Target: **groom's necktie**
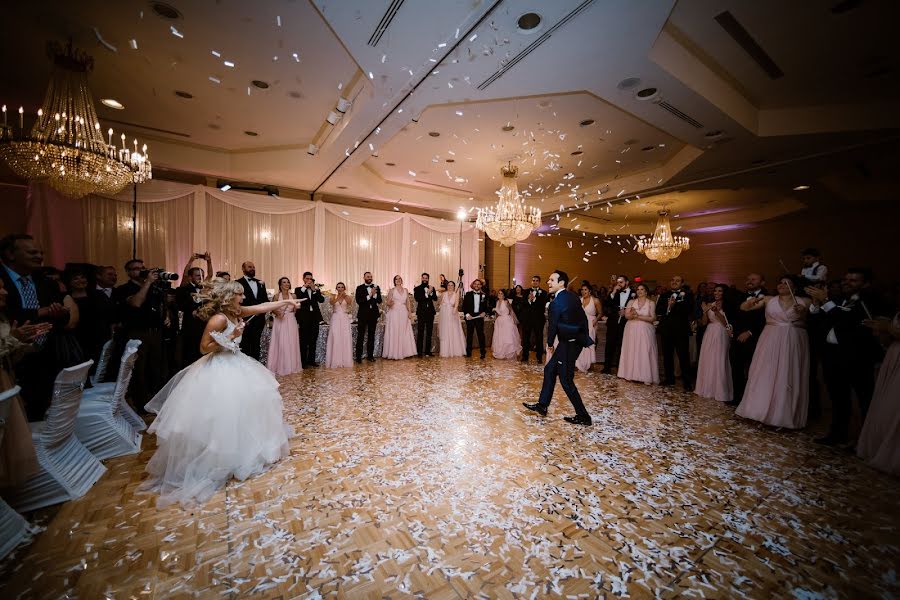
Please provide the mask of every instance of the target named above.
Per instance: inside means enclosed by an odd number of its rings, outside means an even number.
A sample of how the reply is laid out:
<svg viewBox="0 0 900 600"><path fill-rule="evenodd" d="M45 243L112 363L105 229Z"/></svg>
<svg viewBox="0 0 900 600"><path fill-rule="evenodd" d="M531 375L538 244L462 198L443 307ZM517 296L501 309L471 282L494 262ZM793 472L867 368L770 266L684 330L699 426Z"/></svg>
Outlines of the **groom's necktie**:
<svg viewBox="0 0 900 600"><path fill-rule="evenodd" d="M26 309L38 310L40 307L33 281L27 276L19 276L18 281L21 289L22 299L22 307ZM34 339L34 343L39 346L43 345L48 334L43 334Z"/></svg>

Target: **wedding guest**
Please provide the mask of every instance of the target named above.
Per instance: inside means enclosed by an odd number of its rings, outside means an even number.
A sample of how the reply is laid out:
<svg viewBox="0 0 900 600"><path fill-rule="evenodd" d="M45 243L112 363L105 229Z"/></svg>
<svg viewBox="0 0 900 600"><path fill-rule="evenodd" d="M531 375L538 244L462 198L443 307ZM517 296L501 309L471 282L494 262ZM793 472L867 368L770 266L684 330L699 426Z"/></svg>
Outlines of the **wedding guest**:
<svg viewBox="0 0 900 600"><path fill-rule="evenodd" d="M807 248L801 252L802 267L800 276L810 283L819 282L827 282L828 270L826 266L820 262L821 257L819 251L814 248Z"/></svg>
<svg viewBox="0 0 900 600"><path fill-rule="evenodd" d="M448 281L444 274L442 272L439 276L439 288L442 290L447 290L448 288Z"/></svg>
<svg viewBox="0 0 900 600"><path fill-rule="evenodd" d="M733 328L728 317L725 299L726 286L722 284L714 284L711 302L704 301L700 303L702 311L701 324L705 330L706 342L701 348L698 366L695 393L702 397L713 398L721 402L727 402L733 399L733 383L729 353Z"/></svg>
<svg viewBox="0 0 900 600"><path fill-rule="evenodd" d="M737 310L732 311L734 317L733 324L733 336L730 348L730 356L733 384L733 400L727 403L734 406L738 405L743 397L747 381L747 376L755 352L756 346L765 325L766 319L764 311L743 311L738 308L742 303L749 300L755 301L766 296L764 275L757 273L749 273L745 282L746 293L742 296L737 296L741 301L736 302Z"/></svg>
<svg viewBox="0 0 900 600"><path fill-rule="evenodd" d="M308 271L303 273L303 285L295 289L294 293L297 300L305 300L296 312L296 319L300 329L299 333L300 337L301 357L304 368L312 368L320 366L316 361L316 349L319 332L319 327L322 317L319 305L324 301L324 297L314 280L312 273Z"/></svg>
<svg viewBox="0 0 900 600"><path fill-rule="evenodd" d="M466 293L463 300L463 311L466 321L466 357L471 357L473 340L473 333L477 333L481 359L486 358L486 346L484 330L484 320L488 313L487 299L485 294L481 290L482 283L480 279L474 279L471 284L472 290Z"/></svg>
<svg viewBox="0 0 900 600"><path fill-rule="evenodd" d="M218 278L225 280L226 282L230 282L231 280L231 274L225 271L219 271L215 273L215 277Z"/></svg>
<svg viewBox="0 0 900 600"><path fill-rule="evenodd" d="M264 282L256 278L256 269L253 261L245 261L242 265L243 276L235 281L243 286L244 292L241 306L249 307L268 302L268 293ZM258 361L261 354L261 335L266 322L263 314L248 320L245 325L240 343L241 351Z"/></svg>
<svg viewBox="0 0 900 600"><path fill-rule="evenodd" d="M293 304L284 304L279 308L273 311L274 316L270 344L268 350L266 365L269 370L276 375L281 376L289 375L300 371L304 367L300 349L300 337L295 311L303 310L305 304L309 301L308 297L298 299L291 291L291 283L289 277L283 277L278 280L277 292L271 301L278 302L285 300L299 300L301 303L297 309Z"/></svg>
<svg viewBox="0 0 900 600"><path fill-rule="evenodd" d="M447 286L446 290L440 293L440 312L438 316L439 345L441 357L460 357L465 355L465 338L459 316L459 295L457 291L455 282L450 281Z"/></svg>
<svg viewBox="0 0 900 600"><path fill-rule="evenodd" d="M656 307L656 313L659 324L658 329L661 339L665 374L661 385L675 385L675 355L677 354L684 390L689 391L693 390L692 369L689 348L689 340L691 333L690 322L693 311L693 295L681 275L674 275L670 282L670 289L659 295Z"/></svg>
<svg viewBox="0 0 900 600"><path fill-rule="evenodd" d="M94 311L98 316L98 338L99 348L96 354L87 358L93 359L95 363L92 367L92 371L96 369L100 353L104 344L114 337L115 333L119 326L118 309L114 301L113 292L117 282L117 269L112 266L100 266L95 269L96 288L89 291L95 305ZM109 358L107 365L105 381L115 381L119 367L120 357L113 353Z"/></svg>
<svg viewBox="0 0 900 600"><path fill-rule="evenodd" d="M539 275L533 275L531 288L527 290L520 318L522 325L522 362L527 362L529 353L533 347L538 363L543 362L544 351L543 336L544 326L546 322L545 313L547 305L550 300L548 293L540 287L540 279Z"/></svg>
<svg viewBox="0 0 900 600"><path fill-rule="evenodd" d="M776 286L777 295L748 299L742 303L740 309L744 311L764 311L766 324L761 335L751 364L747 385L742 399L736 411L737 415L772 426L799 429L806 425L808 402L808 370L809 366L808 337L804 329L809 305L809 299L796 296L798 279L792 275L783 275Z"/></svg>
<svg viewBox="0 0 900 600"><path fill-rule="evenodd" d="M521 352L521 341L518 329L517 319L513 310L511 301L507 299L505 290L501 289L497 291L497 304L493 311L496 316L494 323L494 328L492 342L492 356L496 359L513 359L518 357Z"/></svg>
<svg viewBox="0 0 900 600"><path fill-rule="evenodd" d="M203 304L199 296L202 290L203 272L201 268L188 266L184 282L176 290L176 302L178 309L182 314L182 320L178 343L178 370L188 366L201 357L200 348L200 343L206 323L196 316L195 311ZM202 255L193 254L192 261Z"/></svg>
<svg viewBox="0 0 900 600"><path fill-rule="evenodd" d="M77 307L78 317L77 324L72 332L81 349L81 356L87 359L97 360L103 344L106 340L105 336L106 332L100 306L96 295L90 288L88 276L83 267L73 266L63 271L63 281Z"/></svg>
<svg viewBox="0 0 900 600"><path fill-rule="evenodd" d="M388 294L386 300L387 309L385 316L384 341L382 354L382 358L399 360L416 355L416 346L411 324L413 316L410 296L403 284L402 276L395 275L393 279L394 286Z"/></svg>
<svg viewBox="0 0 900 600"><path fill-rule="evenodd" d="M709 304L713 302L712 294L709 293L709 283L704 281L698 284L696 293L694 310L691 319L695 336L699 363L699 355L702 350L702 342L706 327L703 323L703 318L704 312L702 306L704 303Z"/></svg>
<svg viewBox="0 0 900 600"><path fill-rule="evenodd" d="M645 283L638 283L635 289L636 298L630 300L623 311L626 322L624 327L620 361L616 376L627 380L649 384L659 384L658 354L655 329L653 323L655 319L655 312L653 302L649 295L649 288Z"/></svg>
<svg viewBox="0 0 900 600"><path fill-rule="evenodd" d="M875 468L894 475L900 475L900 396L900 313L896 313L892 321L885 319L867 320L863 323L875 332L891 338L890 344L879 371L873 394L872 401L857 446L857 455Z"/></svg>
<svg viewBox="0 0 900 600"><path fill-rule="evenodd" d="M417 329L416 343L418 356L433 356L432 349L432 338L436 311L434 303L437 299L437 290L430 283L430 275L422 272L420 285L414 287L414 295L416 303Z"/></svg>
<svg viewBox="0 0 900 600"><path fill-rule="evenodd" d="M178 361L178 343L180 335L180 328L179 311L175 289L168 287L164 289L163 323L162 328L163 351L165 358L165 363L169 371L177 371Z"/></svg>
<svg viewBox="0 0 900 600"><path fill-rule="evenodd" d="M604 311L607 316L604 366L600 373L610 373L619 366L621 349L624 331L627 320L625 316L625 309L629 301L636 298L636 295L629 286L629 278L625 275L618 275L612 282L612 288L604 303Z"/></svg>
<svg viewBox="0 0 900 600"><path fill-rule="evenodd" d="M335 368L352 367L353 361L353 352L350 314L353 306L353 300L346 292L346 285L342 282L338 282L335 287L336 293L328 300L332 307L332 313L327 340L325 364L326 368Z"/></svg>
<svg viewBox="0 0 900 600"><path fill-rule="evenodd" d="M364 283L357 286L355 293L355 300L358 308L357 317L357 336L355 354L355 362L361 362L363 343L367 335L367 360L374 363L375 332L380 312L378 305L382 303L381 288L373 283L373 274L367 271L364 275Z"/></svg>
<svg viewBox="0 0 900 600"><path fill-rule="evenodd" d="M825 291L810 285L806 290L813 300L812 312L825 312L824 327L827 331L822 357L826 388L832 405L832 421L828 435L815 441L828 445L847 443L852 409L851 389L856 394L861 414L865 419L874 389L874 368L881 355L882 349L863 322L878 314L878 301L871 287L872 274L868 269L855 267L847 270L842 283L843 301L839 304L828 299Z"/></svg>
<svg viewBox="0 0 900 600"><path fill-rule="evenodd" d="M580 289L580 300L588 321L588 335L596 341L597 324L602 311L599 300L593 296L593 289L591 285L588 281L584 281ZM587 372L596 360L596 343L590 346L583 348L576 361L576 368L583 372Z"/></svg>
<svg viewBox="0 0 900 600"><path fill-rule="evenodd" d="M203 253L195 253L191 255L183 270L181 281L185 282L191 279L191 271L200 267L192 267L195 260L205 260L207 266L205 273L201 270L200 282L214 272L212 265L211 257L210 253L207 251Z"/></svg>
<svg viewBox="0 0 900 600"><path fill-rule="evenodd" d="M519 323L520 336L521 338L521 322L523 318L523 312L525 304L525 294L523 286L517 284L513 289L510 300L512 305L513 311Z"/></svg>

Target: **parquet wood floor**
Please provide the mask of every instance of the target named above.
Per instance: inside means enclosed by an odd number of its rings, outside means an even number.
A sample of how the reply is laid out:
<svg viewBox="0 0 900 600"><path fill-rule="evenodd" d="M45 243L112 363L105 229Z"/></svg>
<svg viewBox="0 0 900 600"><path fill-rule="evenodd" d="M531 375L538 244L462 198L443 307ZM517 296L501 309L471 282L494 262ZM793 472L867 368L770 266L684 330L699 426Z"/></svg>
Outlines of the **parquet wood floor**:
<svg viewBox="0 0 900 600"><path fill-rule="evenodd" d="M573 411L558 386L548 418L529 415L520 402L537 398L541 367L511 361L435 359L378 362L343 370L311 369L282 380L286 419L297 431L290 456L256 479L230 483L201 509L155 508L154 496L135 493L155 444L147 436L141 455L108 461L109 471L85 497L54 510L44 532L3 565L3 598L414 598L529 598L662 597L751 598L888 597L900 595L899 481L872 470L851 455L814 445L808 432L775 431L735 417L730 407L675 390L629 383L594 373L575 377L595 424L590 428L573 427L561 419Z"/></svg>

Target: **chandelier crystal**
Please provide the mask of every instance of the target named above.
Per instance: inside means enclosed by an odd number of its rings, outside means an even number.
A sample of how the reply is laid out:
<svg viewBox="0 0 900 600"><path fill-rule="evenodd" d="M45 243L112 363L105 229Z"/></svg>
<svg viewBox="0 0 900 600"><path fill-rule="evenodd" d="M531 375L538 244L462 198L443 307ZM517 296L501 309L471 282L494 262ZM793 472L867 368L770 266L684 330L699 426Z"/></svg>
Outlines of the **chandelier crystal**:
<svg viewBox="0 0 900 600"><path fill-rule="evenodd" d="M130 183L141 183L152 178L152 168L145 144L139 152L137 139L133 141L133 149L127 148L125 135L121 134L121 149L112 144L113 129L109 129L105 140L95 111L93 98L87 83L87 74L93 67L93 59L72 47L71 42L64 48L52 41L47 47L54 66L44 101L30 132L25 132L23 108L19 108L18 128L8 125L6 105L3 106L3 127L0 136L0 156L17 175L28 180L43 179L62 194L75 198L91 193L115 194Z"/></svg>
<svg viewBox="0 0 900 600"><path fill-rule="evenodd" d="M495 206L484 209L478 209L478 214L475 225L478 229L483 231L491 238L508 247L527 238L541 223L541 210L534 207L526 206L518 191L516 179L518 174L518 167L508 165L501 168L503 183L497 193L499 198Z"/></svg>
<svg viewBox="0 0 900 600"><path fill-rule="evenodd" d="M690 250L689 238L684 236L674 236L672 233L667 210L660 210L659 219L656 225L655 230L651 238L642 238L637 241L637 251L643 254L649 259L663 264L678 257L683 251Z"/></svg>

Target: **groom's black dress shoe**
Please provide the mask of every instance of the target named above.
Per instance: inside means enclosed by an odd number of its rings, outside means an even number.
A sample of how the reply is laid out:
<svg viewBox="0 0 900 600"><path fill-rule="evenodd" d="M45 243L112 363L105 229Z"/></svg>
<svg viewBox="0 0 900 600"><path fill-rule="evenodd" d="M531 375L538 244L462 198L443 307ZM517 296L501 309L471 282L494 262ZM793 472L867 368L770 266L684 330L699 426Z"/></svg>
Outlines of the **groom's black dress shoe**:
<svg viewBox="0 0 900 600"><path fill-rule="evenodd" d="M432 357L435 355L431 352L428 352L424 354L426 355L424 356L428 357Z"/></svg>
<svg viewBox="0 0 900 600"><path fill-rule="evenodd" d="M590 416L581 416L578 415L574 416L565 416L564 420L569 423L587 426L593 425Z"/></svg>
<svg viewBox="0 0 900 600"><path fill-rule="evenodd" d="M523 406L532 411L536 412L542 416L547 416L547 408L537 403L532 404L523 402Z"/></svg>
<svg viewBox="0 0 900 600"><path fill-rule="evenodd" d="M366 359L370 362L375 362L376 359L373 357L369 357Z"/></svg>

